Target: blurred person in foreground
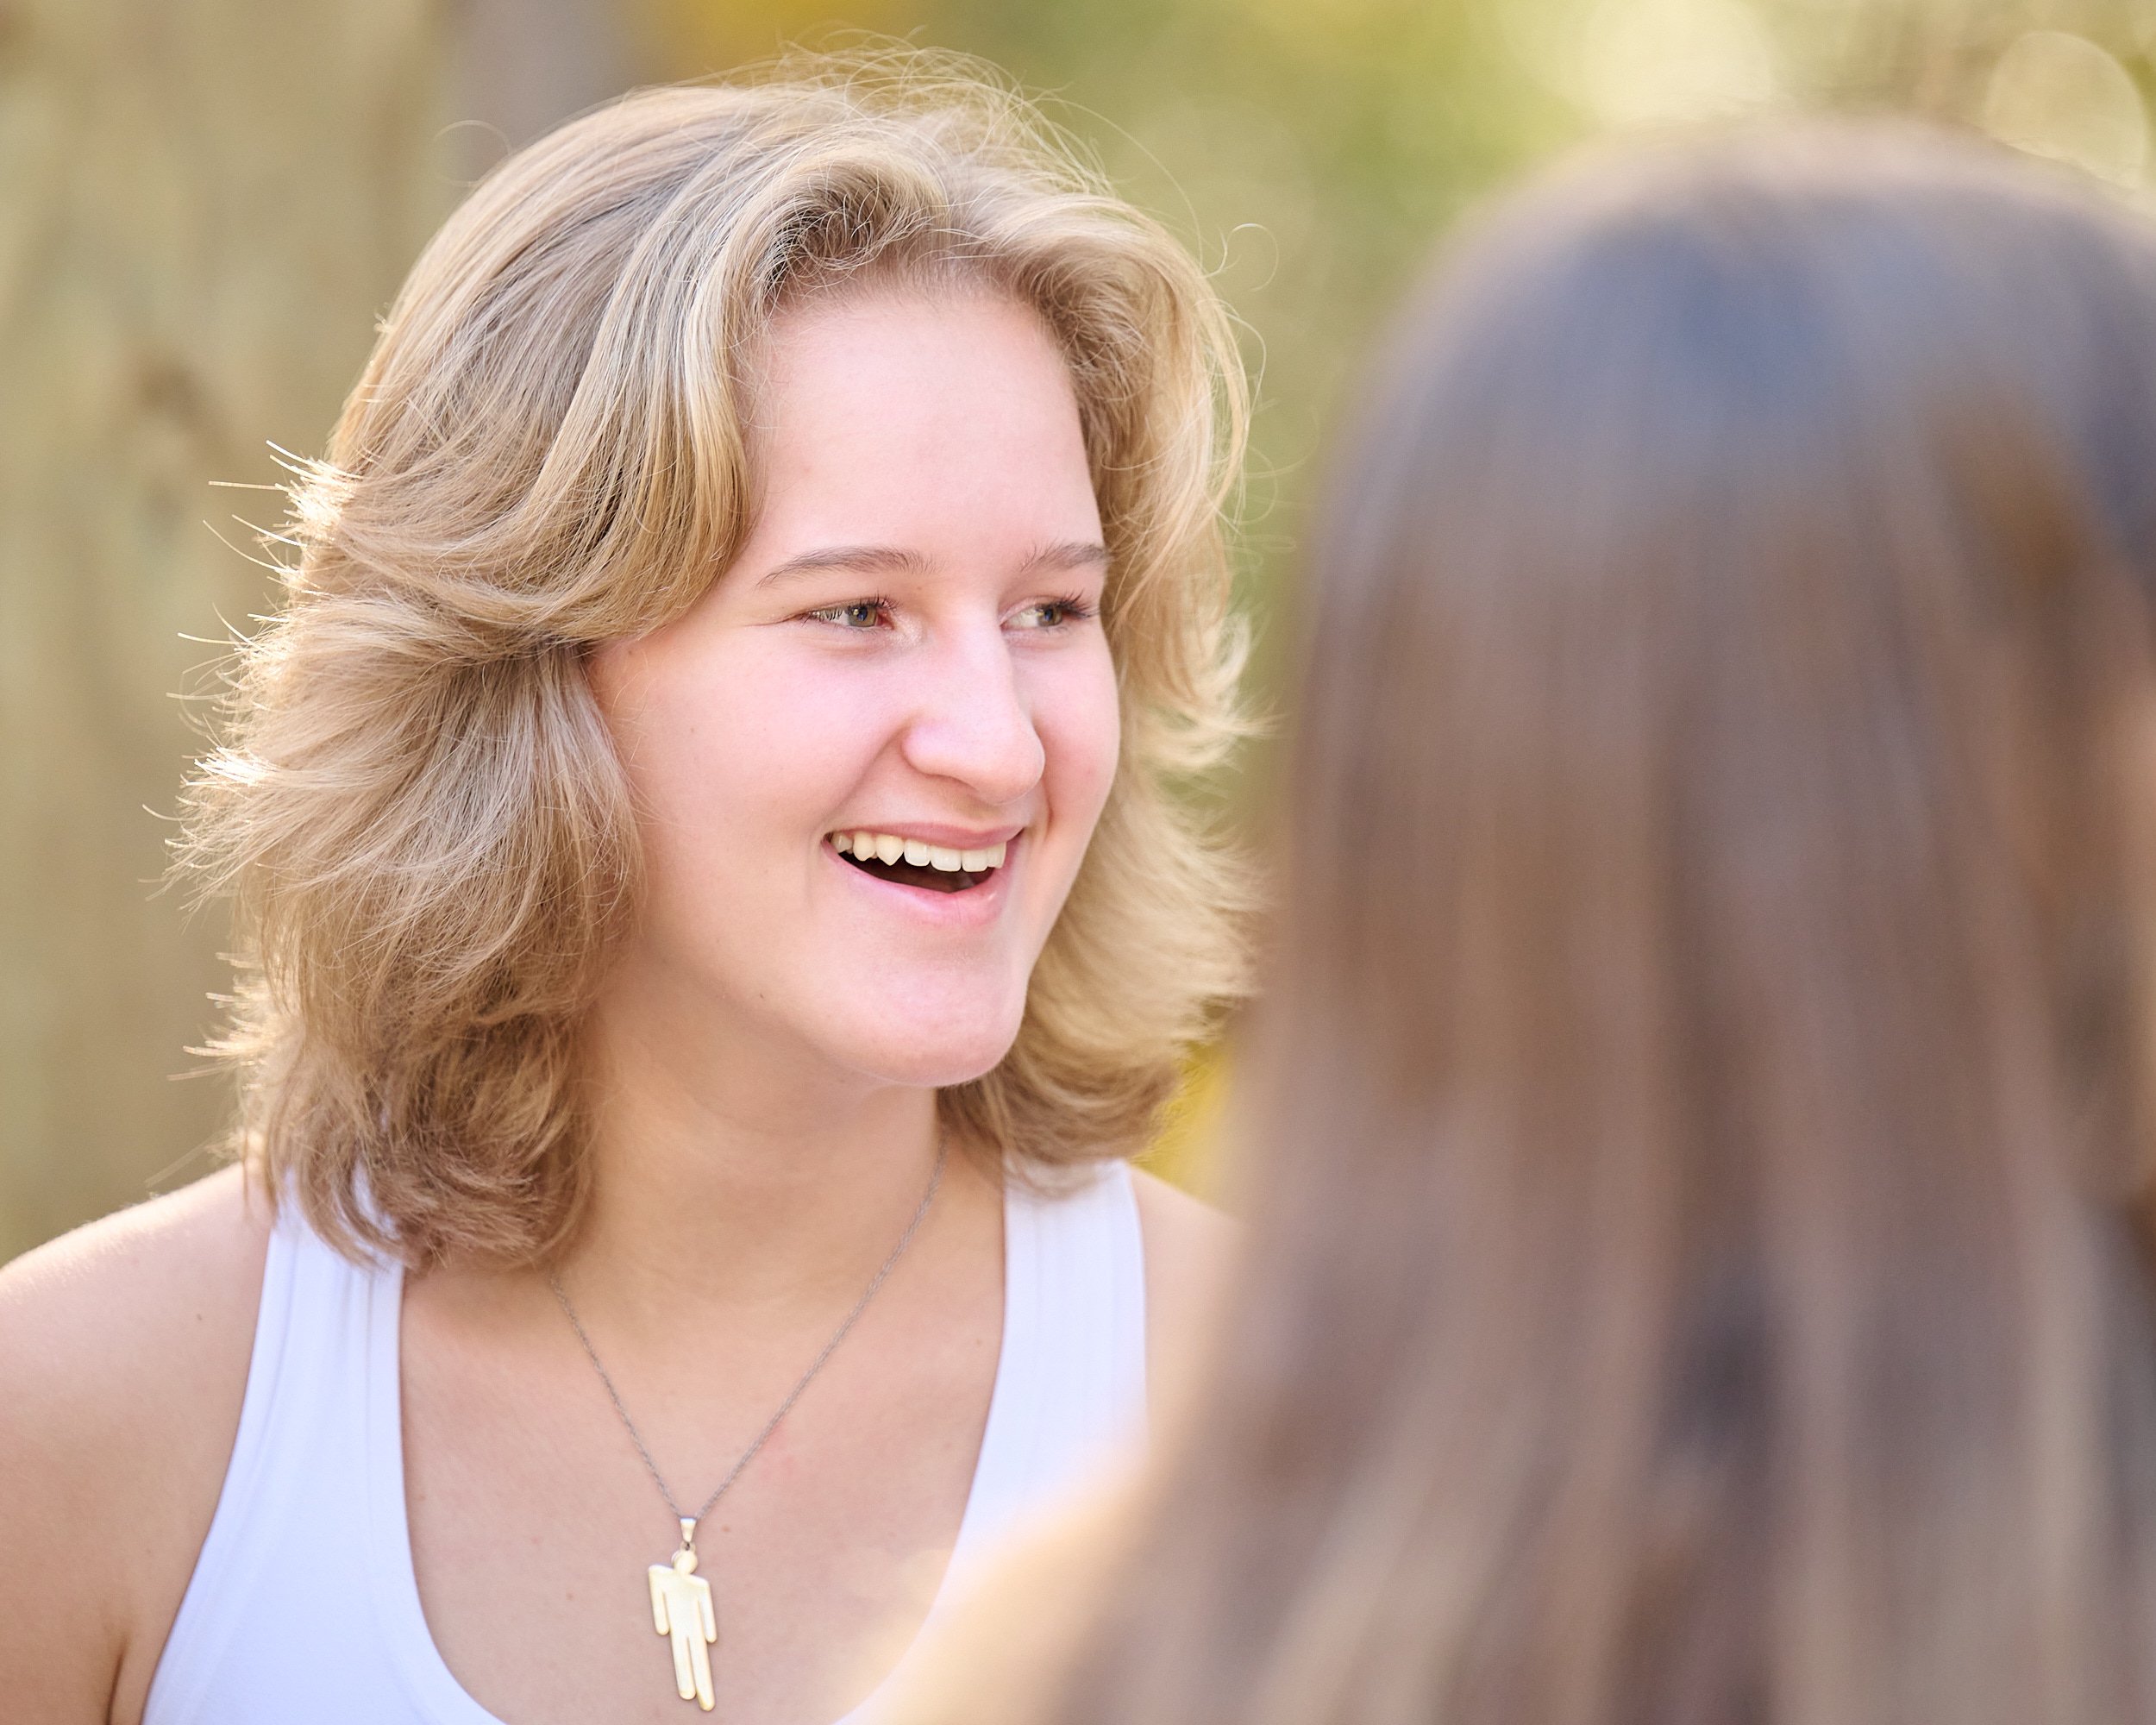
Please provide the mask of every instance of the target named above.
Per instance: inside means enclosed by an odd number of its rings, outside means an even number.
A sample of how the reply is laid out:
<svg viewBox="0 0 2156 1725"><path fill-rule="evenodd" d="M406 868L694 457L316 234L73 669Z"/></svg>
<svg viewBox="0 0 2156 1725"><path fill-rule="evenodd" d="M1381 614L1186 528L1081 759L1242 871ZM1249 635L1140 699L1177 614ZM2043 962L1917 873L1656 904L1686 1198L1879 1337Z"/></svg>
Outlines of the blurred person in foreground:
<svg viewBox="0 0 2156 1725"><path fill-rule="evenodd" d="M421 255L321 461L299 474L285 605L239 658L226 743L193 786L189 858L239 899L244 964L229 1048L244 1079L238 1167L50 1245L0 1274L0 1719L48 1725L563 1725L723 1716L735 1725L829 1725L873 1692L972 1553L1143 1420L1159 1335L1206 1272L1219 1220L1124 1161L1146 1142L1185 1045L1240 979L1238 867L1167 784L1232 738L1235 656L1219 511L1239 440L1241 390L1228 319L1196 262L1106 186L1038 115L972 65L901 53L797 61L757 83L642 91L578 119L496 168Z"/></svg>
<svg viewBox="0 0 2156 1725"><path fill-rule="evenodd" d="M2156 1138L2156 235L2090 189L1972 142L1883 125L1810 125L1642 148L1564 171L1475 227L1409 316L1338 467L1314 559L1284 928L1256 1047L1247 1251L1209 1377L1133 1492L1024 1563L942 1652L947 1686L918 1690L899 1719L1093 1725L2091 1725L2156 1719L2156 1310L2148 1252Z"/></svg>

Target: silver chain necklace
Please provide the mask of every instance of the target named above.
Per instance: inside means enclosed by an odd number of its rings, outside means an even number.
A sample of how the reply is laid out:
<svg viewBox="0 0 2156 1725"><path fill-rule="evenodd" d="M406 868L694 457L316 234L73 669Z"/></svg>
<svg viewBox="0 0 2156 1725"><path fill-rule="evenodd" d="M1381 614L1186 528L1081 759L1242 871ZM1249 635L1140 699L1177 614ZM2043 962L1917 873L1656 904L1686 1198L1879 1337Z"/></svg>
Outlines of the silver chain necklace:
<svg viewBox="0 0 2156 1725"><path fill-rule="evenodd" d="M648 1574L655 1632L669 1637L678 1695L709 1711L715 1704L707 1649L718 1638L709 1582L696 1574L695 1533L698 1526L753 1460L868 1308L911 1244L936 1198L948 1157L948 1137L942 1137L928 1185L913 1215L892 1251L849 1312L761 1430L693 1515L683 1511L668 1486L590 1339L557 1273L549 1272L548 1283L659 1492L680 1524L681 1543L668 1564L650 1565Z"/></svg>

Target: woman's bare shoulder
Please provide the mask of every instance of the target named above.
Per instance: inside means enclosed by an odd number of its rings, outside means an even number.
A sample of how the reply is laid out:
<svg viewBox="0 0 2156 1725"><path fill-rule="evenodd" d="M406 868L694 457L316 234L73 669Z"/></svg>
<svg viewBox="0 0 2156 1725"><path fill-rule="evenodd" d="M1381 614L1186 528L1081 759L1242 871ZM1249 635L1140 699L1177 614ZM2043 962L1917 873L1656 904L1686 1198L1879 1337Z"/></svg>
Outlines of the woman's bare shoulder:
<svg viewBox="0 0 2156 1725"><path fill-rule="evenodd" d="M1132 1171L1144 1251L1149 1352L1156 1382L1181 1376L1205 1331L1238 1247L1239 1226L1221 1211L1141 1168Z"/></svg>
<svg viewBox="0 0 2156 1725"><path fill-rule="evenodd" d="M94 1221L0 1267L0 1373L12 1391L42 1395L54 1405L89 1409L101 1402L139 1405L147 1386L168 1386L183 1395L223 1364L244 1378L270 1223L269 1205L230 1167L181 1189ZM19 1411L22 1405L12 1393L5 1400Z"/></svg>
<svg viewBox="0 0 2156 1725"><path fill-rule="evenodd" d="M35 1672L41 1719L128 1717L129 1690L137 1704L215 1509L243 1400L270 1220L268 1204L230 1170L89 1225L0 1267L0 1547L10 1554L0 1583L0 1669ZM127 1552L124 1565L85 1562L85 1553Z"/></svg>

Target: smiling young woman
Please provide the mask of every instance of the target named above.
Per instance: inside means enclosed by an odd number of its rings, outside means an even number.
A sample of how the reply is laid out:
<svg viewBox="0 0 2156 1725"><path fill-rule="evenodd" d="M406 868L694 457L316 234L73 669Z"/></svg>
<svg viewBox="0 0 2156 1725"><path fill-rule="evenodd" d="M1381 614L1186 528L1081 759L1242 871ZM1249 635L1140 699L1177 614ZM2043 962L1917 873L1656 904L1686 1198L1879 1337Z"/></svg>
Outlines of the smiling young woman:
<svg viewBox="0 0 2156 1725"><path fill-rule="evenodd" d="M824 1725L862 1703L912 1642L955 1566L1142 1418L1150 1352L1206 1284L1219 1225L1129 1169L1188 1042L1242 985L1241 873L1170 791L1232 740L1234 650L1219 517L1243 421L1231 329L1194 263L1081 169L1026 108L963 67L918 60L800 66L760 85L645 91L569 125L498 168L420 259L321 462L300 476L286 604L241 658L228 741L191 787L188 860L238 901L245 962L229 1049L243 1076L238 1168L34 1253L0 1277L0 1658L11 1705L46 1722L571 1722L681 1719L717 1705L737 1725Z"/></svg>

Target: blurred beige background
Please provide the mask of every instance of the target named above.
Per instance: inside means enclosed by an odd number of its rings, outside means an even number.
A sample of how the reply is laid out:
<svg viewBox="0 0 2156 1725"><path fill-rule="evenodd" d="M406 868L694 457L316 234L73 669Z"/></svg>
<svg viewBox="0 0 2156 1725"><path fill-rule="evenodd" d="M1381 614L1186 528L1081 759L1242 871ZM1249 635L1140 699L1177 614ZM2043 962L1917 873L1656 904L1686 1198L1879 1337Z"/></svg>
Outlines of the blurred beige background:
<svg viewBox="0 0 2156 1725"><path fill-rule="evenodd" d="M223 923L157 891L178 781L198 740L222 637L264 611L273 590L251 528L276 522L274 447L315 452L416 249L478 172L561 118L635 83L723 72L793 41L866 29L988 56L1044 95L1127 188L1197 248L1243 317L1262 389L1244 549L1247 601L1263 625L1277 615L1323 433L1364 342L1436 235L1484 188L1584 135L1801 105L1908 108L1989 131L2142 196L2156 59L2156 0L0 0L0 1260L91 1216L199 1175L229 1097L188 1051L214 1025ZM1171 1172L1202 1186L1222 1076L1219 1060L1200 1062L1161 1152ZM1264 756L1218 793L1245 817L1263 801ZM1277 679L1280 630L1264 630L1257 675Z"/></svg>

